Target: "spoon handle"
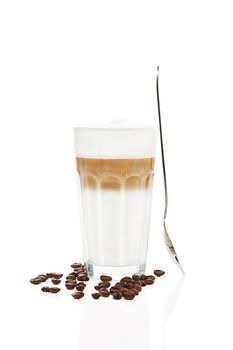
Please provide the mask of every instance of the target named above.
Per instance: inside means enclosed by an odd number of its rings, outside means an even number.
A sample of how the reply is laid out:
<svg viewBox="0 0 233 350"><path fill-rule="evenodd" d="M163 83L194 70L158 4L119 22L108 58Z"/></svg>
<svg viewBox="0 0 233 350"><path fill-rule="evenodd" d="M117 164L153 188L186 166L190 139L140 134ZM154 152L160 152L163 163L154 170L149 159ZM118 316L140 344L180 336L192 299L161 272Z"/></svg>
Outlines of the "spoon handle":
<svg viewBox="0 0 233 350"><path fill-rule="evenodd" d="M159 124L160 141L161 151L162 164L163 176L164 183L165 201L165 206L163 218L164 233L164 237L165 243L171 256L180 269L184 274L184 271L180 263L175 249L166 229L166 222L168 203L168 197L167 180L166 173L165 158L164 154L163 135L162 127L161 114L160 108L159 87L159 66L157 66L156 86L158 114Z"/></svg>

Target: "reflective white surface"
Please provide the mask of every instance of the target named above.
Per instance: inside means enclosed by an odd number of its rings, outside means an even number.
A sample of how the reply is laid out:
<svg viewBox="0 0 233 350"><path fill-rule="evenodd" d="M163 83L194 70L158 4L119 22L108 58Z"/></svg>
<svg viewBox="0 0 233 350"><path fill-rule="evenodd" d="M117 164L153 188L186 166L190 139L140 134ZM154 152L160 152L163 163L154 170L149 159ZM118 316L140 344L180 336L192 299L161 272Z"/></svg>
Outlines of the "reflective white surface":
<svg viewBox="0 0 233 350"><path fill-rule="evenodd" d="M87 1L27 0L2 0L0 4L0 260L1 271L0 280L0 350L7 350L82 350L87 344L96 350L109 349L120 343L120 350L141 347L140 350L233 350L232 328L233 318L232 248L233 244L232 205L233 192L232 139L233 107L232 98L233 64L232 35L233 31L232 2L227 0L217 1L178 1L94 0ZM180 293L175 287L181 277L165 256L160 256L161 246L155 241L162 231L163 196L160 160L156 161L151 230L149 245L148 272L155 268L164 268L167 272L165 277L131 303L108 300L95 301L87 297L79 301L73 300L68 292L53 296L41 293L38 287L29 284L29 279L40 273L53 271L69 273L69 263L82 258L79 229L75 162L72 127L81 123L104 122L117 118L127 118L156 124L155 69L160 64L161 102L169 192L168 229L186 274Z"/></svg>

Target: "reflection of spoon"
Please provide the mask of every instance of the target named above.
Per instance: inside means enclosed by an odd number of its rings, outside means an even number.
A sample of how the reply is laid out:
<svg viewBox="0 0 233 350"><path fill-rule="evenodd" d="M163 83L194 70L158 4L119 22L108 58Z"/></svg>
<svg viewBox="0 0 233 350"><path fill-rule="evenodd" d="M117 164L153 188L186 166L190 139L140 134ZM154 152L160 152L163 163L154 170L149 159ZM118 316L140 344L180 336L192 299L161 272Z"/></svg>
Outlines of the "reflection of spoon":
<svg viewBox="0 0 233 350"><path fill-rule="evenodd" d="M184 276L182 276L182 278L178 280L178 281L172 289L169 294L164 305L162 312L162 314L164 326L166 325L166 323L170 317L174 309L180 294L183 286L184 280ZM163 349L166 350L167 346L166 345L166 338L167 340L165 329L164 330L164 340Z"/></svg>
<svg viewBox="0 0 233 350"><path fill-rule="evenodd" d="M184 273L184 271L179 261L173 244L168 234L166 227L166 220L168 204L168 199L167 180L166 175L165 160L163 142L162 124L161 119L160 105L159 92L159 66L157 66L156 88L157 96L157 105L158 109L159 125L160 138L161 152L162 159L163 177L164 181L165 199L165 206L163 219L164 233L164 239L169 252L176 264L183 273Z"/></svg>
<svg viewBox="0 0 233 350"><path fill-rule="evenodd" d="M172 289L167 298L162 312L164 321L166 323L171 315L177 302L177 301L182 289L184 281L184 276L182 276L175 285Z"/></svg>

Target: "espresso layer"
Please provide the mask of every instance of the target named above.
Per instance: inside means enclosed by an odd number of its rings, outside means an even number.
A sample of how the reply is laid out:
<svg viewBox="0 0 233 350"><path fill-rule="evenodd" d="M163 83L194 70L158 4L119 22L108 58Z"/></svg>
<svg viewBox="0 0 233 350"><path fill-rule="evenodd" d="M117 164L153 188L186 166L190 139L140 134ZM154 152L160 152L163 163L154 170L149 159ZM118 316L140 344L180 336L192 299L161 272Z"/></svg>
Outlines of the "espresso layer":
<svg viewBox="0 0 233 350"><path fill-rule="evenodd" d="M152 182L154 163L154 158L130 159L104 159L82 158L77 157L76 159L77 169L80 175L81 184L82 188L95 189L99 188L103 190L117 190L119 191L123 189L139 189L139 190L148 188Z"/></svg>

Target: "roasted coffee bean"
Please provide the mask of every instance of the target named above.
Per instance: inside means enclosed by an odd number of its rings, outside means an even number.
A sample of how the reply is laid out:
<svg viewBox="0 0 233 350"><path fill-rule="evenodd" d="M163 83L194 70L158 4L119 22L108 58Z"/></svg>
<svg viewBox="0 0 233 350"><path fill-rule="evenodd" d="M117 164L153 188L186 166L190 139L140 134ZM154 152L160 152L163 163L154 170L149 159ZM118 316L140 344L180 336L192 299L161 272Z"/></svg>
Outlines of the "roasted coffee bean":
<svg viewBox="0 0 233 350"><path fill-rule="evenodd" d="M76 276L81 273L86 273L85 269L83 268L80 269L79 267L78 269L74 269L73 274L77 275Z"/></svg>
<svg viewBox="0 0 233 350"><path fill-rule="evenodd" d="M103 288L99 289L99 294L103 297L108 297L110 294L109 290L106 288Z"/></svg>
<svg viewBox="0 0 233 350"><path fill-rule="evenodd" d="M144 280L145 285L150 285L154 284L154 279L150 278L148 278Z"/></svg>
<svg viewBox="0 0 233 350"><path fill-rule="evenodd" d="M145 287L146 285L144 280L141 280L141 287Z"/></svg>
<svg viewBox="0 0 233 350"><path fill-rule="evenodd" d="M94 290L95 289L98 291L100 288L100 286L94 286Z"/></svg>
<svg viewBox="0 0 233 350"><path fill-rule="evenodd" d="M134 281L139 281L140 279L139 275L134 274L133 273L132 278Z"/></svg>
<svg viewBox="0 0 233 350"><path fill-rule="evenodd" d="M97 293L92 293L92 297L95 299L99 299L101 295L100 294L96 292Z"/></svg>
<svg viewBox="0 0 233 350"><path fill-rule="evenodd" d="M78 272L85 271L85 267L83 266L75 268L74 267L74 271Z"/></svg>
<svg viewBox="0 0 233 350"><path fill-rule="evenodd" d="M119 282L117 282L114 287L119 288L117 289L125 288L125 283Z"/></svg>
<svg viewBox="0 0 233 350"><path fill-rule="evenodd" d="M158 277L160 277L165 274L165 271L161 270L154 270L154 274Z"/></svg>
<svg viewBox="0 0 233 350"><path fill-rule="evenodd" d="M52 279L52 283L56 285L60 284L61 282L61 280L59 279Z"/></svg>
<svg viewBox="0 0 233 350"><path fill-rule="evenodd" d="M54 278L54 275L56 275L56 272L52 272L50 273L46 273L47 277L50 278Z"/></svg>
<svg viewBox="0 0 233 350"><path fill-rule="evenodd" d="M81 286L77 286L75 287L77 291L82 291L80 292L84 291L85 287Z"/></svg>
<svg viewBox="0 0 233 350"><path fill-rule="evenodd" d="M59 292L60 290L60 288L56 287L50 287L49 290L49 292L55 294Z"/></svg>
<svg viewBox="0 0 233 350"><path fill-rule="evenodd" d="M134 283L131 281L129 281L125 283L125 288L130 289L134 286Z"/></svg>
<svg viewBox="0 0 233 350"><path fill-rule="evenodd" d="M120 291L116 291L112 293L113 299L114 299L118 300L122 298L122 293Z"/></svg>
<svg viewBox="0 0 233 350"><path fill-rule="evenodd" d="M74 275L68 275L66 278L66 280L76 280L76 276Z"/></svg>
<svg viewBox="0 0 233 350"><path fill-rule="evenodd" d="M54 273L53 278L56 279L61 279L63 276L63 274Z"/></svg>
<svg viewBox="0 0 233 350"><path fill-rule="evenodd" d="M101 288L109 288L111 284L108 282L101 282L97 285Z"/></svg>
<svg viewBox="0 0 233 350"><path fill-rule="evenodd" d="M121 288L119 291L123 293L126 292L128 292L130 290L126 288Z"/></svg>
<svg viewBox="0 0 233 350"><path fill-rule="evenodd" d="M35 285L37 285L43 282L41 278L34 278L30 280L30 284L31 283Z"/></svg>
<svg viewBox="0 0 233 350"><path fill-rule="evenodd" d="M119 292L120 290L120 289L113 286L113 287L110 288L110 292L111 294L115 292Z"/></svg>
<svg viewBox="0 0 233 350"><path fill-rule="evenodd" d="M41 282L43 282L47 281L48 277L47 275L43 274L39 275L36 277L39 278L43 281Z"/></svg>
<svg viewBox="0 0 233 350"><path fill-rule="evenodd" d="M129 290L134 289L136 285L134 284L129 284L124 287Z"/></svg>
<svg viewBox="0 0 233 350"><path fill-rule="evenodd" d="M130 289L130 293L131 291L135 296L139 294L138 290L137 290L133 288L134 289Z"/></svg>
<svg viewBox="0 0 233 350"><path fill-rule="evenodd" d="M107 275L101 275L100 278L101 281L104 282L110 282L112 279L112 277Z"/></svg>
<svg viewBox="0 0 233 350"><path fill-rule="evenodd" d="M84 295L84 293L79 291L72 293L72 297L75 299L79 299L83 297Z"/></svg>
<svg viewBox="0 0 233 350"><path fill-rule="evenodd" d="M132 278L128 276L124 276L126 277L121 278L120 282L127 282L132 281Z"/></svg>
<svg viewBox="0 0 233 350"><path fill-rule="evenodd" d="M134 289L135 289L139 292L142 290L141 286L140 286L136 284L134 285Z"/></svg>
<svg viewBox="0 0 233 350"><path fill-rule="evenodd" d="M124 299L129 300L133 300L135 296L134 293L130 292L132 291L128 291L123 293Z"/></svg>
<svg viewBox="0 0 233 350"><path fill-rule="evenodd" d="M65 285L65 287L69 290L73 290L75 288L76 284L74 283L68 283L68 281Z"/></svg>
<svg viewBox="0 0 233 350"><path fill-rule="evenodd" d="M76 290L81 291L83 291L85 288L86 286L87 285L82 282L78 282L80 283L77 283L76 288Z"/></svg>
<svg viewBox="0 0 233 350"><path fill-rule="evenodd" d="M141 281L134 281L134 286L138 286L141 287Z"/></svg>
<svg viewBox="0 0 233 350"><path fill-rule="evenodd" d="M74 263L70 265L72 266L70 267L75 268L79 268L83 266L81 263Z"/></svg>
<svg viewBox="0 0 233 350"><path fill-rule="evenodd" d="M89 278L87 274L85 273L81 273L83 274L79 274L77 278L79 282L80 281L89 281Z"/></svg>
<svg viewBox="0 0 233 350"><path fill-rule="evenodd" d="M155 276L153 275L146 275L146 279L150 278L151 279L155 280Z"/></svg>
<svg viewBox="0 0 233 350"><path fill-rule="evenodd" d="M50 287L45 286L41 288L41 291L45 292L49 292Z"/></svg>
<svg viewBox="0 0 233 350"><path fill-rule="evenodd" d="M145 274L141 274L143 275L140 275L140 280L145 280L146 279L146 275Z"/></svg>

